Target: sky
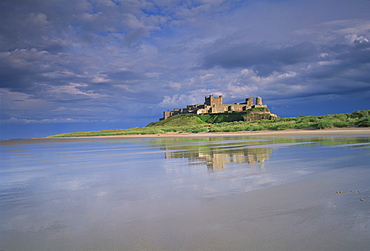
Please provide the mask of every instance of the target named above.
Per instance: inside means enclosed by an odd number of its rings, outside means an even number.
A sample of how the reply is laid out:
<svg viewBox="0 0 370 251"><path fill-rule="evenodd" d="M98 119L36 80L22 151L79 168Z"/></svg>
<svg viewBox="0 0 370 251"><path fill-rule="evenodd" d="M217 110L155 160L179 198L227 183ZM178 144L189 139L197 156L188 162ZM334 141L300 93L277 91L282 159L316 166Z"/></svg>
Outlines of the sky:
<svg viewBox="0 0 370 251"><path fill-rule="evenodd" d="M161 118L164 111L185 107L189 104L202 104L206 95L223 95L225 103L243 102L245 98L261 96L271 111L281 117L287 117L351 112L370 109L370 0L362 0L161 0L0 0L0 27L1 139L43 137L59 133L135 127L144 126Z"/></svg>

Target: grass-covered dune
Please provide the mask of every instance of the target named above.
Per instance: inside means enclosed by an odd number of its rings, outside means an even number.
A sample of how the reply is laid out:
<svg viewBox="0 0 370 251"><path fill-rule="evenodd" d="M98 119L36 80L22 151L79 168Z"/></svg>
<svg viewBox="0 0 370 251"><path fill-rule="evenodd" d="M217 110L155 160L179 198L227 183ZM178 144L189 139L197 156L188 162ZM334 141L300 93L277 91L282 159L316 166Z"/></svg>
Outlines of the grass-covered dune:
<svg viewBox="0 0 370 251"><path fill-rule="evenodd" d="M277 118L269 113L271 112L266 108L255 108L251 109L246 112L237 112L209 114L196 115L194 114L184 114L171 117L165 120L160 121L151 123L146 127L171 126L197 125L204 124L214 124L226 122L245 121L249 121L262 120L264 119L269 120L273 120Z"/></svg>
<svg viewBox="0 0 370 251"><path fill-rule="evenodd" d="M171 132L179 133L220 132L231 132L248 131L271 130L300 129L318 129L356 127L370 127L370 110L364 110L351 113L325 115L321 116L302 116L296 117L275 119L267 114L260 114L256 113L252 114L241 113L207 114L202 115L188 114L183 114L174 116L168 119L157 122L151 123L145 127L138 127L127 129L117 129L97 131L67 133L50 136L48 137L75 137L98 136L129 135L164 134Z"/></svg>

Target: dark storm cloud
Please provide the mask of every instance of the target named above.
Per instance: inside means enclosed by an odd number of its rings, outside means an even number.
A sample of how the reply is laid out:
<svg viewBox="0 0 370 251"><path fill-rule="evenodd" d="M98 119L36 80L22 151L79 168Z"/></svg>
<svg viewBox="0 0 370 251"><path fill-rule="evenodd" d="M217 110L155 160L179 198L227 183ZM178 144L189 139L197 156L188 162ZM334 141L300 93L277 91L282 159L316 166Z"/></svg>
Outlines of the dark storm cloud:
<svg viewBox="0 0 370 251"><path fill-rule="evenodd" d="M59 50L65 46L60 39L68 30L69 20L82 9L80 1L70 1L66 3L62 1L46 1L42 0L28 1L13 1L5 0L0 2L0 7L2 10L0 19L2 39L1 45L2 49L11 50L18 48L25 48L29 47L34 48L49 48L54 49L58 48Z"/></svg>
<svg viewBox="0 0 370 251"><path fill-rule="evenodd" d="M0 71L1 87L9 89L13 91L23 91L27 89L31 84L29 83L33 83L36 75L33 71L27 70L23 70L21 73L19 70L12 68L6 67L2 66L4 67L0 67Z"/></svg>
<svg viewBox="0 0 370 251"><path fill-rule="evenodd" d="M353 66L353 68L356 68L370 64L370 42L358 43L360 42L355 42L353 46L347 46L343 52L338 55L337 59L342 61L346 63L349 66Z"/></svg>
<svg viewBox="0 0 370 251"><path fill-rule="evenodd" d="M310 78L317 79L317 80L337 77L347 81L349 80L351 81L370 82L370 42L360 43L356 42L352 44L337 44L330 46L326 46L321 50L329 53L322 59L323 65L310 74Z"/></svg>
<svg viewBox="0 0 370 251"><path fill-rule="evenodd" d="M230 92L234 95L241 91L259 90L264 96L274 98L310 97L330 95L349 95L370 91L370 42L363 36L351 35L358 38L350 40L341 40L326 44L302 43L290 46L278 47L265 44L231 44L215 43L209 46L203 56L202 66L205 70L217 67L229 70L238 70L247 69L248 74L242 73L238 82L229 85Z"/></svg>
<svg viewBox="0 0 370 251"><path fill-rule="evenodd" d="M229 69L236 68L253 68L262 76L267 75L274 71L279 71L284 66L307 62L314 59L317 52L316 47L310 43L303 43L301 44L277 48L263 44L242 44L226 46L219 48L219 44L214 44L207 51L203 57L202 67L206 68L210 68L218 66Z"/></svg>
<svg viewBox="0 0 370 251"><path fill-rule="evenodd" d="M36 0L32 1L16 0L5 0L0 2L1 13L0 18L0 58L2 62L0 69L1 87L13 91L40 94L46 86L56 86L67 85L72 82L78 82L88 83L106 70L107 61L111 64L109 68L112 72L111 80L122 81L144 78L138 74L122 71L120 74L114 65L118 60L111 61L110 57L116 57L116 53L122 53L123 49L118 47L135 48L140 45L139 39L151 29L155 29L155 24L159 20L145 21L146 16L141 16L140 6L147 6L147 2L109 1L76 1ZM130 52L126 51L125 55L130 56ZM107 85L107 81L103 81Z"/></svg>
<svg viewBox="0 0 370 251"><path fill-rule="evenodd" d="M2 63L0 67L0 71L1 87L13 91L41 95L45 85L54 86L58 86L73 82L78 82L85 79L82 75L82 61L85 62L84 58L76 58L70 55L64 54L65 55L51 54L44 50L40 51L34 48L30 49L17 49L12 51L0 53L0 59Z"/></svg>

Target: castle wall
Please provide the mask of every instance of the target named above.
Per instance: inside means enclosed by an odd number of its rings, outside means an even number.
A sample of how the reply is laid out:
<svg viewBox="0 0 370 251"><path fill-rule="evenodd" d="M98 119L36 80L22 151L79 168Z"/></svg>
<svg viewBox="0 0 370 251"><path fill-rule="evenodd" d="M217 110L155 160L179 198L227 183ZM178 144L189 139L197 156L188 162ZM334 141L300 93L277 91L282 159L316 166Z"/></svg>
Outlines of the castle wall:
<svg viewBox="0 0 370 251"><path fill-rule="evenodd" d="M209 108L209 113L222 113L226 111L227 111L227 106L223 105L213 105L213 106Z"/></svg>
<svg viewBox="0 0 370 251"><path fill-rule="evenodd" d="M200 115L198 114L204 114L208 113L208 110L203 108L201 109L199 109L196 111L196 114Z"/></svg>
<svg viewBox="0 0 370 251"><path fill-rule="evenodd" d="M262 104L262 98L257 96L256 101L256 105L253 98L247 98L245 103L223 104L222 96L216 97L211 95L205 97L204 105L199 104L193 105L189 105L185 108L179 109L175 109L172 111L165 111L162 119L160 120L166 119L175 115L187 113L203 114L212 113L238 112L246 111L252 108L267 107L267 106Z"/></svg>
<svg viewBox="0 0 370 251"><path fill-rule="evenodd" d="M231 105L225 105L228 107L227 111L246 111L247 109L251 109L245 104L235 104Z"/></svg>

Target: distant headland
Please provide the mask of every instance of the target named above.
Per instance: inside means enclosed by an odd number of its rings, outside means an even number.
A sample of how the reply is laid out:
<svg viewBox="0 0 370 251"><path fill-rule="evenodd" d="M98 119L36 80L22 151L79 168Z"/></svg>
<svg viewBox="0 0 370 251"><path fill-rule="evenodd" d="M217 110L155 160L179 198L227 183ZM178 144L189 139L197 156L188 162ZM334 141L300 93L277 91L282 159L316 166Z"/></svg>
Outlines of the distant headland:
<svg viewBox="0 0 370 251"><path fill-rule="evenodd" d="M179 114L195 114L199 115L206 114L217 114L221 113L242 112L246 114L269 114L272 119L276 119L280 118L275 114L272 114L267 107L267 105L262 104L262 98L257 96L255 104L253 98L246 98L244 103L223 104L223 96L221 95L217 97L213 96L214 95L205 96L205 100L204 104L189 105L185 108L177 109L170 111L163 111L163 117L159 120L165 120Z"/></svg>
<svg viewBox="0 0 370 251"><path fill-rule="evenodd" d="M237 135L254 135L258 130L258 135L293 134L311 135L318 134L359 134L370 135L370 110L355 111L351 113L333 114L318 116L302 116L287 118L280 118L276 114L272 114L265 104L262 103L262 97L257 97L254 104L254 98L246 98L244 103L227 104L223 104L222 96L216 97L211 95L205 97L205 104L189 105L185 108L164 112L163 117L159 121L151 123L144 127L138 127L126 129L115 129L96 131L68 133L50 136L51 137L85 137L108 136L130 136L135 137L140 135L149 136L184 136L195 133L199 135L206 135L210 136L223 135L222 133L240 133ZM331 129L330 131L324 130L318 133L317 129Z"/></svg>

